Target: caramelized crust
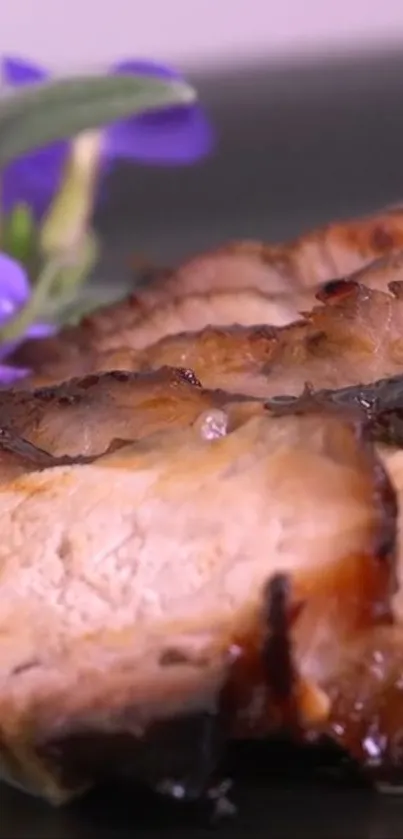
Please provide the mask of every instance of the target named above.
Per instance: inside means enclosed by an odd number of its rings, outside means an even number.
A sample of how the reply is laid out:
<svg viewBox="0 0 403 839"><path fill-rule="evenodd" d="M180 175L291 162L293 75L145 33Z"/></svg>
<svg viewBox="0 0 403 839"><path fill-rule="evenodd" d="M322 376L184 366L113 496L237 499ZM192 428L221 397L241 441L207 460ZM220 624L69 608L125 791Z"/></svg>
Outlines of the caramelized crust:
<svg viewBox="0 0 403 839"><path fill-rule="evenodd" d="M181 332L196 332L208 326L267 324L281 326L298 319L300 311L309 309L313 304L315 291L320 284L362 269L372 261L383 256L391 257L373 270L368 284L364 274L359 278L361 283L386 291L389 280L401 279L401 254L394 256L403 246L403 211L394 209L368 218L330 225L306 234L292 242L279 245L245 242L229 244L216 251L193 259L175 271L162 272L123 301L99 310L82 321L78 327L64 329L56 338L27 342L15 355L15 361L43 376L53 364L60 381L96 370L97 354L122 348L142 349L166 336Z"/></svg>
<svg viewBox="0 0 403 839"><path fill-rule="evenodd" d="M363 441L358 427L348 419L323 412L292 417L256 417L210 441L198 424L187 430L163 432L89 465L56 468L25 476L1 488L0 497L0 742L7 772L30 789L58 802L92 781L75 763L75 777L63 782L67 753L53 748L83 733L127 735L131 743L130 760L136 767L136 749L160 721L225 709L224 731L229 736L266 733L285 721L306 728L326 717L329 703L321 685L330 678L340 650L368 628L388 620L394 586L395 505L393 491L371 447ZM290 631L293 702L284 693L283 672L276 667L279 637ZM279 576L286 581L286 596L279 599ZM160 771L170 772L162 760Z"/></svg>
<svg viewBox="0 0 403 839"><path fill-rule="evenodd" d="M94 372L122 369L142 372L166 366L191 368L205 387L261 397L299 394L308 382L315 388L337 388L369 382L399 373L403 364L403 341L401 337L403 320L403 284L395 282L387 293L370 289L350 280L329 282L317 295L316 306L297 321L282 329L262 325L249 327L207 327L199 333L184 333L168 337L142 351L124 349L86 357L86 368ZM52 361L43 366L41 373L30 378L29 385L39 386L65 380L70 372L76 373L83 367L79 359L76 366Z"/></svg>
<svg viewBox="0 0 403 839"><path fill-rule="evenodd" d="M250 416L265 412L264 403L228 393L203 389L191 370L164 367L158 370L141 373L130 373L119 371L89 375L80 379L74 379L61 385L29 391L15 390L3 391L0 407L0 451L4 460L0 474L0 482L7 482L14 473L9 469L17 468L16 475L30 468L56 465L51 458L93 458L102 454L120 441L131 442L170 428L186 428L203 421L206 435L214 436L224 416L227 430L232 430ZM37 460L33 454L35 449L42 452L42 460ZM25 442L25 448L21 448L21 437Z"/></svg>
<svg viewBox="0 0 403 839"><path fill-rule="evenodd" d="M234 243L154 279L125 301L98 312L55 338L25 344L14 358L35 371L25 388L1 392L0 426L0 773L51 801L61 802L95 782L100 770L131 771L158 787L174 774L171 768L189 735L179 733L187 720L214 718L222 739L267 736L282 727L299 740L326 733L377 774L403 768L401 743L403 648L403 537L397 526L397 498L403 498L402 408L403 320L403 211L395 210L356 222L329 226L283 246ZM218 756L209 756L207 776ZM383 443L377 452L369 439Z"/></svg>
<svg viewBox="0 0 403 839"><path fill-rule="evenodd" d="M337 281L327 285L319 294L319 304L301 320L287 327L277 329L266 326L217 328L209 327L198 333L185 333L167 338L141 352L106 354L98 359L97 369L117 368L121 364L133 370L144 371L167 365L174 366L180 365L192 369L205 387L262 397L300 394L307 382L315 388L338 388L372 381L399 373L403 364L403 303L400 284L389 293L370 290L351 281ZM53 367L53 377L57 380L63 371Z"/></svg>

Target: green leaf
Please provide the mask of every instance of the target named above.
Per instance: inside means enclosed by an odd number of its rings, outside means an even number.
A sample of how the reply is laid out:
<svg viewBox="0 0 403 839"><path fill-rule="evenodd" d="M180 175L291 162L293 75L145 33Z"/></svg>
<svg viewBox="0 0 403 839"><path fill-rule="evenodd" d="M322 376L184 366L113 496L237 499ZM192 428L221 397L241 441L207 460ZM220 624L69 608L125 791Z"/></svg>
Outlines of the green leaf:
<svg viewBox="0 0 403 839"><path fill-rule="evenodd" d="M85 76L51 81L22 88L0 100L0 168L30 151L58 140L67 139L85 130L101 127L111 122L169 105L190 103L195 100L195 91L185 83L180 81L137 75L117 75L113 76Z"/></svg>

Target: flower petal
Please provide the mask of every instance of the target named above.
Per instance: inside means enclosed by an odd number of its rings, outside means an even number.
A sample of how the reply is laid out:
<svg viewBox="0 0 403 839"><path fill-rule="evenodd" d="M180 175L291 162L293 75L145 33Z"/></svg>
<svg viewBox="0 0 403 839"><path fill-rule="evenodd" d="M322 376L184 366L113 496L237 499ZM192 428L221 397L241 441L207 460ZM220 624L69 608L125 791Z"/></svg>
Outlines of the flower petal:
<svg viewBox="0 0 403 839"><path fill-rule="evenodd" d="M147 164L184 164L191 163L211 152L214 145L214 135L210 123L199 107L177 106L117 123L108 128L105 145L105 155L110 158L121 158L134 159Z"/></svg>
<svg viewBox="0 0 403 839"><path fill-rule="evenodd" d="M147 164L182 164L191 163L210 152L214 144L214 134L210 123L200 107L196 105L169 106L135 117L114 124L107 129L104 152L107 159L120 158L134 159ZM154 62L138 60L126 60L112 67L111 73L143 73L154 77L180 79L180 75L176 70Z"/></svg>
<svg viewBox="0 0 403 839"><path fill-rule="evenodd" d="M0 364L0 380L1 384L5 385L9 385L18 380L24 378L29 375L29 369L28 369Z"/></svg>
<svg viewBox="0 0 403 839"><path fill-rule="evenodd" d="M68 142L60 141L16 160L6 167L3 174L2 189L3 209L5 213L9 213L17 205L23 203L28 204L35 218L40 220L48 208L60 185L64 166L69 147Z"/></svg>
<svg viewBox="0 0 403 839"><path fill-rule="evenodd" d="M13 311L17 307L24 305L30 293L30 289L26 273L20 264L6 254L0 253L0 300L5 301L5 303L2 308L7 308L6 301L11 301ZM4 322L4 316L1 320Z"/></svg>
<svg viewBox="0 0 403 839"><path fill-rule="evenodd" d="M54 324L38 323L33 323L28 329L25 334L24 339L28 339L32 340L50 336L54 335L58 331L56 326Z"/></svg>
<svg viewBox="0 0 403 839"><path fill-rule="evenodd" d="M127 59L114 64L110 69L110 74L142 74L154 77L173 79L181 79L182 77L178 71L170 67L150 60L140 59Z"/></svg>
<svg viewBox="0 0 403 839"><path fill-rule="evenodd" d="M4 213L9 213L17 204L24 203L29 205L36 219L40 220L48 208L60 184L64 164L69 147L68 142L60 141L27 155L15 161L6 168L3 175L2 190L2 200ZM3 57L1 64L2 75L5 82L11 86L22 86L45 80L48 76L47 71L25 60L13 57Z"/></svg>
<svg viewBox="0 0 403 839"><path fill-rule="evenodd" d="M42 81L48 77L47 71L40 67L24 59L17 58L12 56L6 56L1 59L0 65L2 78L5 84L12 86L20 86Z"/></svg>

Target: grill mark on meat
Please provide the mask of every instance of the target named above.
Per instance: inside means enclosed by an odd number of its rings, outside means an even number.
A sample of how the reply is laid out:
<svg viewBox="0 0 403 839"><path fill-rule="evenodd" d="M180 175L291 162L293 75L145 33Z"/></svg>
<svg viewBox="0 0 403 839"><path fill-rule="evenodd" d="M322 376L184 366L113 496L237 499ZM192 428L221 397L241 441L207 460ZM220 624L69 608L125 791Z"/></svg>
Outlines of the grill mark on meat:
<svg viewBox="0 0 403 839"><path fill-rule="evenodd" d="M402 368L403 352L396 354L396 340L400 340L403 317L402 301L398 296L365 288L354 282L341 280L319 294L321 304L306 315L305 319L280 329L261 327L246 328L234 326L223 329L207 328L200 333L179 335L167 338L137 355L137 362L133 361L140 369L147 367L157 368L162 364L177 364L185 358L201 379L205 387L223 387L228 390L247 393L259 397L298 392L307 379L318 389L331 382L334 387L340 387L398 373Z"/></svg>
<svg viewBox="0 0 403 839"><path fill-rule="evenodd" d="M42 666L42 661L38 658L34 658L23 662L17 666L12 670L10 675L13 677L17 677L24 673L25 673L29 670Z"/></svg>
<svg viewBox="0 0 403 839"><path fill-rule="evenodd" d="M50 366L61 370L60 379L85 372L91 372L96 366L99 353L116 346L117 336L121 336L120 343L137 346L136 339L146 346L179 329L203 328L207 323L224 323L211 312L207 312L204 321L201 317L202 304L196 305L197 297L227 294L229 304L222 308L225 323L252 323L262 318L255 311L253 318L248 320L248 305L240 305L238 318L231 307L231 294L234 305L246 294L263 295L268 299L273 294L274 310L283 311L281 323L296 320L300 309L312 305L311 290L327 281L356 272L356 279L375 288L386 289L388 272L398 276L401 269L403 238L403 215L401 211L391 210L366 219L327 226L309 233L286 245L265 246L255 242L230 244L213 253L192 260L176 271L165 272L163 277L140 288L126 299L84 318L79 326L66 328L55 338L27 342L16 351L15 361L24 367L31 367L38 373L46 375ZM193 303L199 319L197 325L191 320L169 325L166 308L176 299L179 308ZM151 314L160 321L159 333L147 331L146 323ZM298 299L306 301L307 305L301 305Z"/></svg>
<svg viewBox="0 0 403 839"><path fill-rule="evenodd" d="M289 634L289 613L290 583L286 574L276 574L268 582L264 599L267 603L267 639L264 646L263 656L268 673L275 674L271 688L276 700L282 703L288 702L294 691L295 671L292 656L291 644Z"/></svg>
<svg viewBox="0 0 403 839"><path fill-rule="evenodd" d="M200 655L199 656L191 655L184 650L178 647L168 647L162 651L159 657L158 662L160 667L170 667L184 665L189 665L203 668L208 665L208 660L206 656Z"/></svg>
<svg viewBox="0 0 403 839"><path fill-rule="evenodd" d="M371 351L376 360L376 344L379 340L379 336L367 314L378 304L380 313L385 313L385 322L381 328L387 328L386 306L391 304L387 294L377 293L364 288L351 281L337 281L338 294L319 291L319 302L328 306L321 315L321 306L306 314L305 320L298 319L291 326L279 328L261 326L245 327L238 326L224 327L207 327L199 333L184 333L168 337L142 351L124 350L94 355L92 361L93 369L103 370L122 365L133 370L143 371L169 364L178 366L188 363L205 385L211 386L211 377L215 372L215 363L219 364L215 376L227 375L237 360L239 367L247 372L246 363L254 363L256 371L267 372L274 359L278 364L284 354L290 364L293 350L296 361L309 363L309 340L315 341L317 334L327 334L327 346L323 340L322 347L330 362L332 352L334 357L338 343L342 362L345 352L367 353L368 361ZM51 383L78 371L73 367L59 366L50 361L41 374L42 379L47 376ZM354 336L349 322L354 318L360 331ZM398 317L400 309L397 305L392 307L394 318ZM264 359L257 354L265 348L267 368ZM385 355L393 349L390 339ZM303 352L303 341L308 342ZM214 353L210 360L208 352ZM243 357L243 366L239 363ZM391 372L397 372L392 366Z"/></svg>
<svg viewBox="0 0 403 839"><path fill-rule="evenodd" d="M166 667L175 666L183 664L188 664L189 660L188 655L178 648L168 647L162 651L158 660L160 667Z"/></svg>

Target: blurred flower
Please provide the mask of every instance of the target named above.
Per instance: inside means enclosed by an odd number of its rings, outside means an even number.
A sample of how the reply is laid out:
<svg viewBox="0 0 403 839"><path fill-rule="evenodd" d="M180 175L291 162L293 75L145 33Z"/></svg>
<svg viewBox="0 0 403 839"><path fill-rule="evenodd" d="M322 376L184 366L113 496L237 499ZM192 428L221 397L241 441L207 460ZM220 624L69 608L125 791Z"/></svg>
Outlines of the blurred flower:
<svg viewBox="0 0 403 839"><path fill-rule="evenodd" d="M17 314L29 299L31 291L27 277L20 264L5 254L0 253L0 328ZM37 323L30 326L19 340L0 343L0 383L9 384L15 380L26 375L30 371L23 369L6 365L2 363L16 348L21 341L27 338L33 339L43 337L53 333L55 328L45 324Z"/></svg>
<svg viewBox="0 0 403 839"><path fill-rule="evenodd" d="M103 134L102 161L104 169L118 158L138 161L143 164L166 165L184 165L193 163L210 152L213 145L213 134L211 126L202 109L196 104L191 105L169 106L110 125ZM37 218L42 217L60 187L64 168L70 147L68 141L55 143L15 161L5 169L2 178L2 203L4 212L8 213L12 208L21 203L28 204ZM43 81L49 76L46 71L28 62L13 58L5 58L2 62L3 81L11 88ZM180 78L179 74L167 67L151 62L136 60L127 60L110 67L110 73L138 73L161 78Z"/></svg>

